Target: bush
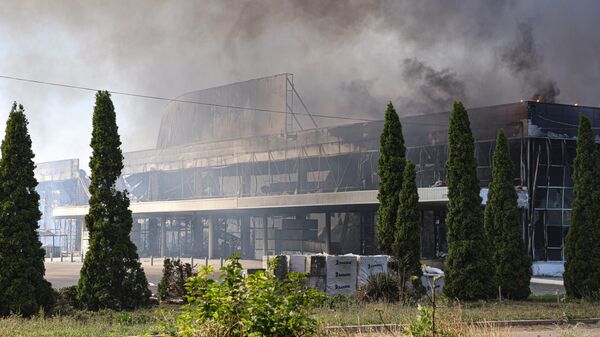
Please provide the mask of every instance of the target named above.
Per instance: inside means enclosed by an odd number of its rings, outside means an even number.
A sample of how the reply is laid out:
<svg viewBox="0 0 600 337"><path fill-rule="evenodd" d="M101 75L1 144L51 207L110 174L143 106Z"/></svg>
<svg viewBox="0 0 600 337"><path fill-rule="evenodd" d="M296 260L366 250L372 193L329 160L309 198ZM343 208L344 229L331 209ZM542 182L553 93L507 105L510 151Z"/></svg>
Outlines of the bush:
<svg viewBox="0 0 600 337"><path fill-rule="evenodd" d="M158 286L158 300L163 301L172 298L185 298L186 293L185 284L189 278L193 276L192 266L188 263L182 263L178 258L177 260L165 259L163 265L163 274Z"/></svg>
<svg viewBox="0 0 600 337"><path fill-rule="evenodd" d="M314 308L325 300L325 294L305 286L306 273L290 273L281 281L277 280L271 269L267 271L261 271L244 278L238 256L233 256L221 270L219 280L212 279L213 271L211 267L202 267L198 275L190 278L185 286L188 292L186 310L178 319L179 334L183 336L191 336L206 335L238 337L245 336L282 336L313 336L317 328L317 322L311 315ZM271 261L270 266L275 267L276 261Z"/></svg>
<svg viewBox="0 0 600 337"><path fill-rule="evenodd" d="M321 306L330 310L337 311L341 311L348 310L352 308L355 308L361 305L360 299L356 296L341 294L337 294L333 296L327 297Z"/></svg>
<svg viewBox="0 0 600 337"><path fill-rule="evenodd" d="M400 298L399 287L399 281L396 275L392 273L378 273L369 277L367 283L358 288L357 295L358 299L365 302L377 302L381 301L391 303L397 302Z"/></svg>
<svg viewBox="0 0 600 337"><path fill-rule="evenodd" d="M56 293L56 304L54 308L54 312L62 314L71 312L75 309L79 308L79 303L77 299L77 286L76 285L72 286L66 287L59 289Z"/></svg>

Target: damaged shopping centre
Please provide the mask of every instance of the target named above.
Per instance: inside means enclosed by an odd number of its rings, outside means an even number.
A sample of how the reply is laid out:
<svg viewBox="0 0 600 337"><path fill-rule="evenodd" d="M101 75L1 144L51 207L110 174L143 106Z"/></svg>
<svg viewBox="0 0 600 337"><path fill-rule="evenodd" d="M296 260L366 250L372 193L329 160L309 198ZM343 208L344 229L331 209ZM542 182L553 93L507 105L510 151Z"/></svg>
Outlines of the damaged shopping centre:
<svg viewBox="0 0 600 337"><path fill-rule="evenodd" d="M141 256L225 257L235 252L248 259L260 259L263 255L325 252L333 254L376 254L375 224L377 207L379 140L384 121L373 121L323 127L310 115L294 86L292 74L282 74L189 93L170 102L163 115L155 149L124 153L124 170L117 187L129 190L134 221L131 236ZM491 178L491 163L497 129L504 128L509 139L511 157L514 163L514 184L518 192L524 242L538 267L562 269L563 250L573 198L572 168L579 112L590 119L598 135L600 126L600 108L527 101L468 110L476 143L476 153L483 204ZM449 112L401 117L407 149L407 158L416 163L422 223L422 258L427 259L442 258L447 252L445 220L448 189L444 185ZM52 254L79 253L86 250L86 233L83 219L87 211L87 178L75 159L38 164L37 173L44 215L40 225L40 233L45 247L53 246ZM190 102L212 102L208 106ZM258 109L238 109L239 105Z"/></svg>

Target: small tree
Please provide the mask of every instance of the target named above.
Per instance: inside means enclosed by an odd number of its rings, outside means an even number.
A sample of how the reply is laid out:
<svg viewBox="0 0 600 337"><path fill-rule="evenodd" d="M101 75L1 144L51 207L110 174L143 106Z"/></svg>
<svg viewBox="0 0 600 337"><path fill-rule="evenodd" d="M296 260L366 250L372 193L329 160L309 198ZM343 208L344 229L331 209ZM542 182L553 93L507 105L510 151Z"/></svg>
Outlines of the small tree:
<svg viewBox="0 0 600 337"><path fill-rule="evenodd" d="M463 300L476 300L490 298L494 293L493 279L494 271L491 253L484 231L480 192L480 188L476 170L477 164L474 154L474 141L467 112L462 103L455 101L453 111L450 117L449 134L449 157L446 163L449 202L446 220L448 227L447 239L448 243L448 254L446 261L444 291L448 297Z"/></svg>
<svg viewBox="0 0 600 337"><path fill-rule="evenodd" d="M396 224L396 229L394 246L395 256L397 257L402 291L401 298L405 293L406 281L412 278L413 286L421 294L424 290L421 283L422 270L420 260L421 247L420 242L420 213L418 205L419 198L416 183L416 177L415 166L413 162L409 160L403 172L403 183L402 188L399 194L399 203Z"/></svg>
<svg viewBox="0 0 600 337"><path fill-rule="evenodd" d="M19 314L25 316L35 315L40 309L50 310L54 300L54 295L50 283L45 280L44 251L41 247L37 230L41 214L39 210L39 196L35 189L37 182L34 176L35 165L33 161L34 156L31 139L27 129L28 122L25 116L23 107L14 103L7 122L5 137L1 146L2 159L0 161L0 315Z"/></svg>
<svg viewBox="0 0 600 337"><path fill-rule="evenodd" d="M380 139L380 156L378 164L378 174L380 178L378 198L380 204L377 215L377 238L379 249L384 253L390 255L394 255L394 251L393 247L395 239L396 225L396 219L398 207L398 198L400 190L402 186L402 175L406 164L405 155L406 151L402 131L402 127L398 116L391 102L387 106L384 119L384 127Z"/></svg>
<svg viewBox="0 0 600 337"><path fill-rule="evenodd" d="M96 102L93 115L93 128L91 144L93 154L90 160L91 174L89 212L84 219L89 233L89 249L85 256L78 284L78 297L84 307L90 310L105 308L117 310L132 309L149 303L150 293L147 280L140 263L136 248L129 237L132 226L132 215L129 209L129 200L126 193L117 190L115 185L123 167L123 157L120 147L121 143L116 122L116 114L108 92L102 90L96 94Z"/></svg>
<svg viewBox="0 0 600 337"><path fill-rule="evenodd" d="M493 157L493 180L489 187L488 200L485 210L485 229L493 248L493 255L495 266L495 285L500 287L502 296L511 299L525 299L530 295L531 259L527 254L522 238L522 232L517 205L517 195L512 181L513 177L513 165L510 157L508 143L503 130L499 129L497 137L495 151Z"/></svg>
<svg viewBox="0 0 600 337"><path fill-rule="evenodd" d="M269 264L269 269L252 274L245 277L238 256L234 254L220 270L218 279L216 279L212 268L208 266L201 267L198 275L189 278L185 286L187 291L185 310L178 319L178 336L227 336L232 337L255 336L285 337L290 336L314 336L318 329L318 323L314 315L314 309L323 303L326 297L324 293L306 286L307 273L291 272L280 280L273 273L277 263L276 259Z"/></svg>
<svg viewBox="0 0 600 337"><path fill-rule="evenodd" d="M568 295L577 298L593 296L598 297L600 289L600 156L594 140L594 135L589 120L580 115L576 154L573 171L574 191L574 197L571 215L571 224L566 238L564 284Z"/></svg>

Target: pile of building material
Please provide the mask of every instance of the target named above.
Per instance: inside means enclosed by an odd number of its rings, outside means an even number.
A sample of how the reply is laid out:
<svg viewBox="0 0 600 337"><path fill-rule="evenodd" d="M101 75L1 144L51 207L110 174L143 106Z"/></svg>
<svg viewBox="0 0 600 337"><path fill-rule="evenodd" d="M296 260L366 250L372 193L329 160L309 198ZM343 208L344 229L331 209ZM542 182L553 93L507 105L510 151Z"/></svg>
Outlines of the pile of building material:
<svg viewBox="0 0 600 337"><path fill-rule="evenodd" d="M277 267L273 271L278 278L283 278L287 272L308 272L308 283L310 287L323 291L330 295L342 294L351 295L355 293L357 288L367 283L369 277L378 273L383 273L387 272L388 256L382 255L364 256L351 254L341 255L315 254L316 255L290 255L268 256L263 256L263 268L268 268L268 261L278 257Z"/></svg>
<svg viewBox="0 0 600 337"><path fill-rule="evenodd" d="M357 287L358 255L326 255L326 293L329 295L343 294L348 295L355 294Z"/></svg>

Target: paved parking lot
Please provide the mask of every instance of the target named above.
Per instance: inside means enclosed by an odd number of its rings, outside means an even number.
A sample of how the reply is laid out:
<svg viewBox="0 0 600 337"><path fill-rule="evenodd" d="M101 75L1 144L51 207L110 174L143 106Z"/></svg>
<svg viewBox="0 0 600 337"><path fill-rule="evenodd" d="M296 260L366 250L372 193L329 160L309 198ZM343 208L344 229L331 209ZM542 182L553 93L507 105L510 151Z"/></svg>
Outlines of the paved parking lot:
<svg viewBox="0 0 600 337"><path fill-rule="evenodd" d="M51 263L48 258L45 263L46 271L46 279L51 282L53 287L57 289L77 284L82 263L75 258L75 262L69 262L70 259L65 258L63 263L56 259ZM156 286L160 280L162 273L163 259L154 259L152 266L150 260L145 258L141 261L152 291L156 292ZM241 260L242 264L244 268L261 268L262 261L248 260ZM221 260L209 260L209 264L216 269L220 268ZM205 260L194 259L194 265L205 264ZM191 262L189 258L181 259L185 262Z"/></svg>

